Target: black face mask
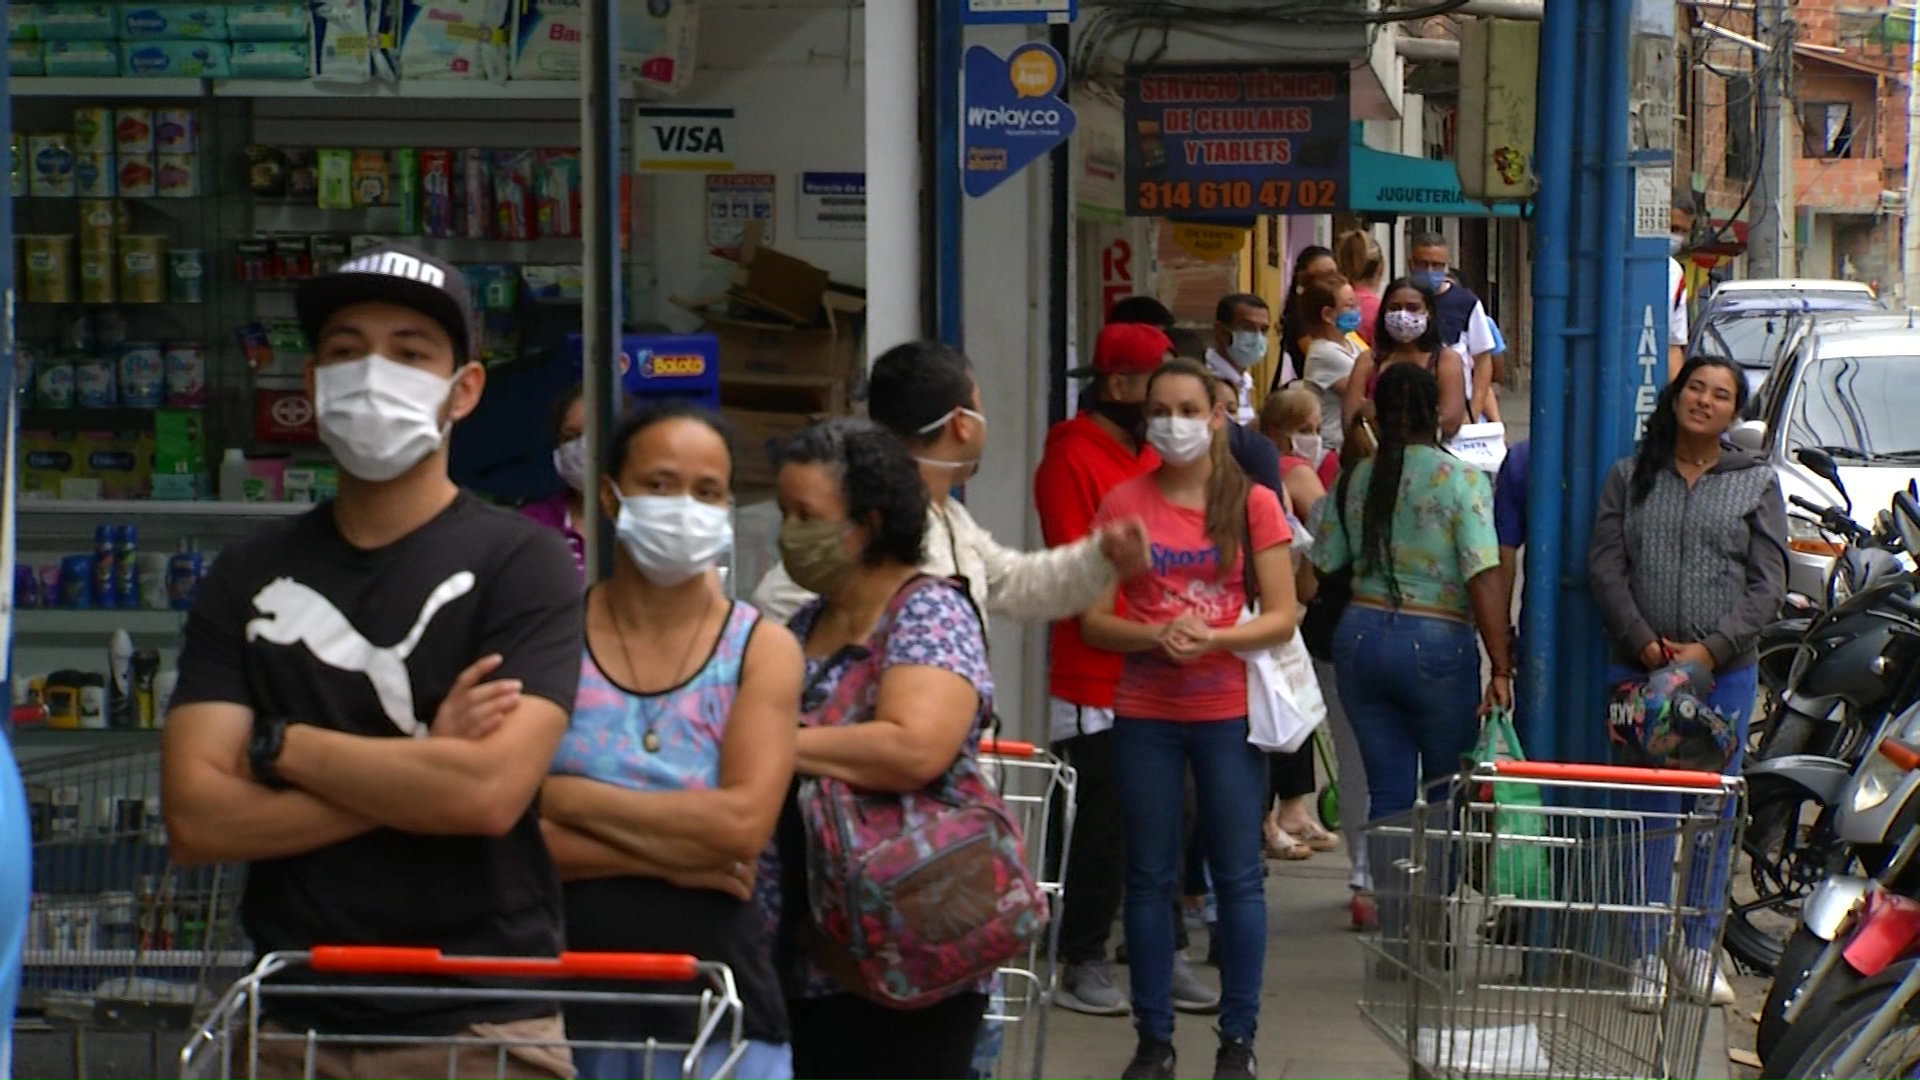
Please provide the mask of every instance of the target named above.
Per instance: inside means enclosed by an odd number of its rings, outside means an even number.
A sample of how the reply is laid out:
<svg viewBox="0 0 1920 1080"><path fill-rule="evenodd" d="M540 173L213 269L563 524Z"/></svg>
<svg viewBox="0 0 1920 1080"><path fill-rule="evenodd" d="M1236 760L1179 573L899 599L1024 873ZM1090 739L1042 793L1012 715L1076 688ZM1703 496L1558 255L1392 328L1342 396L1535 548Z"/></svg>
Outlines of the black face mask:
<svg viewBox="0 0 1920 1080"><path fill-rule="evenodd" d="M1091 402L1091 409L1097 414L1104 417L1136 439L1140 438L1145 428L1144 402L1121 402L1101 399Z"/></svg>

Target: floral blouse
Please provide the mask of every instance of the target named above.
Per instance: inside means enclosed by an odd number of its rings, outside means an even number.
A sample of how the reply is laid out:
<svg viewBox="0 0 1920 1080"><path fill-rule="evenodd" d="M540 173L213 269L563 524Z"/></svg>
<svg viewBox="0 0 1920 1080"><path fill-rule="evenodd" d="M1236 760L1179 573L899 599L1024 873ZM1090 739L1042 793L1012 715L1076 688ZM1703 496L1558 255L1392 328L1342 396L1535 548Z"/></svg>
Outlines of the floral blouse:
<svg viewBox="0 0 1920 1080"><path fill-rule="evenodd" d="M1493 522L1491 486L1485 474L1438 447L1411 446L1406 449L1399 491L1391 521L1391 570L1403 602L1469 617L1468 581L1499 564L1498 543ZM1324 573L1354 566L1353 595L1386 604L1392 596L1385 567L1371 566L1361 550L1364 508L1375 462L1369 459L1356 466L1347 487L1344 513L1336 513L1335 498L1322 499L1314 532L1318 541L1312 554L1316 567Z"/></svg>

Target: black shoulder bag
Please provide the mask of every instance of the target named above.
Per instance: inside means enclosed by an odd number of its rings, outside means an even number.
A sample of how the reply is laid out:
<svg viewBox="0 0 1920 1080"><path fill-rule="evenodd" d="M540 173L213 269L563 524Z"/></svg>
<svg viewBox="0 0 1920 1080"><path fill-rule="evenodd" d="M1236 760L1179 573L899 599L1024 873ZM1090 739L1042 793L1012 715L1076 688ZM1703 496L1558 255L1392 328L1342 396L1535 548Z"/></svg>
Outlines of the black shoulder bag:
<svg viewBox="0 0 1920 1080"><path fill-rule="evenodd" d="M1308 602L1300 626L1300 632L1310 654L1316 659L1331 662L1333 635L1342 616L1351 601L1354 558L1350 557L1346 566L1319 575L1315 594ZM1344 470L1336 483L1334 521L1347 536L1350 550L1354 545L1354 540L1345 522L1346 498L1353 469Z"/></svg>

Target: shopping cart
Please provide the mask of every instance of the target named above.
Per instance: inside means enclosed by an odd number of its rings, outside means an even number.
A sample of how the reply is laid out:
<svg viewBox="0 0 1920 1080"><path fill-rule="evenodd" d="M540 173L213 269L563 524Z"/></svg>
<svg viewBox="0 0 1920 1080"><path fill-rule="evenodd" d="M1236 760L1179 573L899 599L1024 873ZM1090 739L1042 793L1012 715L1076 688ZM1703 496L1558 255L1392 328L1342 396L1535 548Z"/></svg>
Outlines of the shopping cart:
<svg viewBox="0 0 1920 1080"><path fill-rule="evenodd" d="M159 750L151 740L129 738L128 744L29 761L22 769L33 839L32 896L23 950L20 1002L13 1022L19 1032L70 1032L75 1076L88 1076L88 1032L103 1031L148 1033L158 1068L162 1034L189 1031L224 986L246 968L253 957L237 925L236 912L244 871L234 866L180 867L170 862L159 800Z"/></svg>
<svg viewBox="0 0 1920 1080"><path fill-rule="evenodd" d="M1047 751L1028 743L989 738L979 746L983 772L1000 793L1007 808L1021 827L1029 869L1043 893L1050 898L1050 920L1043 936L1031 944L1021 962L1001 968L985 1018L986 1025L999 1025L1001 1041L993 1075L1005 1078L1042 1076L1048 1022L1056 979L1055 958L1065 898L1064 874L1074 821L1077 780L1074 769Z"/></svg>
<svg viewBox="0 0 1920 1080"><path fill-rule="evenodd" d="M556 958L447 956L437 949L360 946L317 946L309 952L270 953L233 985L179 1053L180 1076L186 1080L232 1080L282 1072L291 1060L308 1080L316 1076L318 1062L335 1053L367 1054L396 1049L430 1047L445 1054L445 1076L452 1079L504 1078L528 1070L524 1060L589 1049L626 1051L643 1056L642 1078L659 1074L656 1065L677 1058L686 1078L728 1076L745 1051L742 1003L730 968L687 955L567 951ZM446 1004L483 1001L523 1001L532 996L553 1003L559 1012L570 1004L685 1010L693 1021L691 1040L671 1042L651 1038L632 1041L570 1039L557 1030L553 1039L481 1033L477 1028L452 1036L377 1034L330 1035L285 1030L263 1021L278 1000L330 998L356 1002L415 1000ZM608 982L683 983L686 992L604 989ZM327 981L301 980L302 971L329 977ZM390 982L393 976L445 981ZM332 976L367 976L365 984Z"/></svg>
<svg viewBox="0 0 1920 1080"><path fill-rule="evenodd" d="M1502 761L1453 778L1445 805L1416 804L1414 809L1366 827L1381 923L1364 940L1363 1016L1404 1053L1415 1076L1667 1078L1697 1076L1726 909L1728 863L1744 816L1744 782L1712 773ZM1538 792L1538 806L1511 797Z"/></svg>

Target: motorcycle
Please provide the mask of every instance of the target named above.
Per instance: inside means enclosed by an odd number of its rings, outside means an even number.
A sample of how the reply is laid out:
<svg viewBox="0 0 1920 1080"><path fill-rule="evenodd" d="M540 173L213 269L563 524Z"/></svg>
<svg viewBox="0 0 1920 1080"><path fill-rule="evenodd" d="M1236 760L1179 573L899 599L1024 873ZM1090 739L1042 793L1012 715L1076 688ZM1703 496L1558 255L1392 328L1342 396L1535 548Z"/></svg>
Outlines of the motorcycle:
<svg viewBox="0 0 1920 1080"><path fill-rule="evenodd" d="M1906 611L1916 595L1916 581L1896 552L1908 548L1906 532L1920 541L1920 522L1908 528L1890 511L1870 549L1863 540L1847 550L1863 552L1857 561L1837 560L1832 577L1848 576L1857 587L1829 589L1837 604L1808 622L1778 694L1770 703L1775 713L1761 747L1743 769L1749 784L1751 816L1741 844L1749 862L1752 899L1735 899L1727 927L1727 948L1742 963L1765 974L1775 971L1797 918L1796 910L1818 882L1844 867L1850 858L1834 831L1832 811L1855 764L1872 744L1869 737L1891 713L1920 694L1920 628ZM1802 451L1817 466L1825 455L1817 451ZM1826 507L1836 529L1842 513ZM1856 540L1872 534L1853 526Z"/></svg>
<svg viewBox="0 0 1920 1080"><path fill-rule="evenodd" d="M1871 878L1837 872L1811 887L1802 906L1800 924L1785 946L1759 1020L1756 1047L1768 1069L1762 1075L1788 1075L1852 993L1903 958L1920 955L1920 869L1913 861L1920 845L1920 751L1920 704L1911 704L1886 721L1873 738L1873 751L1863 755L1829 813L1833 838L1875 876ZM1896 495L1892 515L1899 533L1920 541L1920 504L1910 492ZM1920 601L1910 594L1887 603L1888 614L1904 618L1920 631Z"/></svg>

